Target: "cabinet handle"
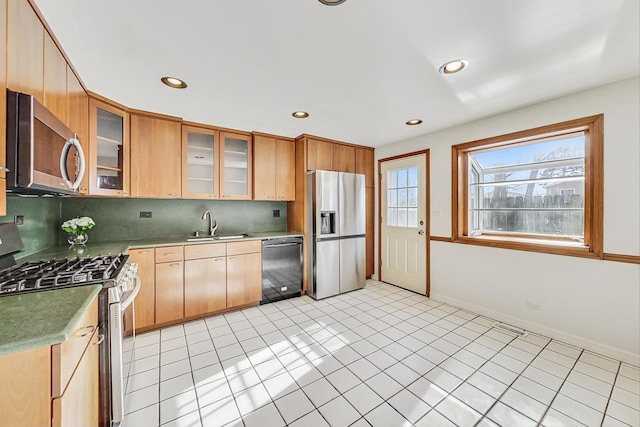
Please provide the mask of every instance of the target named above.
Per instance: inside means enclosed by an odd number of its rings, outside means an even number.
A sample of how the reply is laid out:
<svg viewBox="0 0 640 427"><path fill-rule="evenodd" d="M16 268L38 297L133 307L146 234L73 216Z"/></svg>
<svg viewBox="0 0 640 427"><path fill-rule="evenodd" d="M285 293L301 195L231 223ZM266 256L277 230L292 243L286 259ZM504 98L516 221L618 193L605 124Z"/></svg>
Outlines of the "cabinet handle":
<svg viewBox="0 0 640 427"><path fill-rule="evenodd" d="M173 264L169 264L169 266L178 266L181 264L179 263L171 263Z"/></svg>
<svg viewBox="0 0 640 427"><path fill-rule="evenodd" d="M96 328L96 326L92 325L90 325L83 328L81 329L89 329L89 331L83 334L79 335L81 337L85 337L89 335L93 334Z"/></svg>
<svg viewBox="0 0 640 427"><path fill-rule="evenodd" d="M105 335L103 334L99 334L98 337L98 341L97 341L92 345L99 345L104 341L105 337Z"/></svg>
<svg viewBox="0 0 640 427"><path fill-rule="evenodd" d="M236 257L228 257L228 260L232 260L238 258Z"/></svg>
<svg viewBox="0 0 640 427"><path fill-rule="evenodd" d="M172 252L168 252L170 253L166 253L163 255L167 256L174 255L174 253Z"/></svg>
<svg viewBox="0 0 640 427"><path fill-rule="evenodd" d="M217 261L215 262L219 261L223 261L226 259L222 258L217 258L213 261Z"/></svg>
<svg viewBox="0 0 640 427"><path fill-rule="evenodd" d="M141 254L146 254L150 252L147 250L139 252Z"/></svg>
<svg viewBox="0 0 640 427"><path fill-rule="evenodd" d="M11 171L7 168L5 167L1 167L0 165L0 171L8 172Z"/></svg>

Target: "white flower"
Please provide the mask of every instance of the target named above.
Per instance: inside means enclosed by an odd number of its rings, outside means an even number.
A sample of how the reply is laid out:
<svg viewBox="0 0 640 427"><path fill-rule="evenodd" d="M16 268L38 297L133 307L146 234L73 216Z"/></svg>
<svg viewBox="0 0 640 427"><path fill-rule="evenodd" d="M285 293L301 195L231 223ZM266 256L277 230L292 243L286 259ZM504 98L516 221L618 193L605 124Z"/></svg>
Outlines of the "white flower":
<svg viewBox="0 0 640 427"><path fill-rule="evenodd" d="M84 216L86 217L79 217L70 219L62 223L61 228L67 232L72 234L83 233L88 230L92 228L95 224L94 219Z"/></svg>

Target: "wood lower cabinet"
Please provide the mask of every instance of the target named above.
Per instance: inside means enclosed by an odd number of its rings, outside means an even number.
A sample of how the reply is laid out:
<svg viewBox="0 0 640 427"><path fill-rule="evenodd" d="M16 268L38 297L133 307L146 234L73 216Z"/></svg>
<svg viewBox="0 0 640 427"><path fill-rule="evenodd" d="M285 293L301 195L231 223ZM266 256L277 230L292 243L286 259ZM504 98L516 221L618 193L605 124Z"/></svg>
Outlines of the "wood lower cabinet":
<svg viewBox="0 0 640 427"><path fill-rule="evenodd" d="M236 307L258 304L262 298L262 247L260 239L225 243L208 243L129 250L130 260L138 263L138 274L142 282L142 288L133 304L136 316L135 323L136 331L142 332L187 319L202 317ZM131 308L125 314L125 323L131 316ZM129 325L127 332L131 332Z"/></svg>
<svg viewBox="0 0 640 427"><path fill-rule="evenodd" d="M64 342L50 346L44 346L29 350L0 356L0 426L30 426L76 427L99 426L99 345L106 345L97 327L98 320L96 296L93 302L73 327L70 337Z"/></svg>
<svg viewBox="0 0 640 427"><path fill-rule="evenodd" d="M156 264L155 269L155 293L156 323L160 324L182 319L184 315L184 266L183 261L176 261L178 262L160 263Z"/></svg>
<svg viewBox="0 0 640 427"><path fill-rule="evenodd" d="M74 373L63 395L52 400L52 427L75 427L98 426L99 420L99 367L98 363L99 353L99 345L101 338L96 330L93 335L90 343L86 348L84 354L78 363Z"/></svg>
<svg viewBox="0 0 640 427"><path fill-rule="evenodd" d="M49 426L51 421L51 374L50 345L30 350L0 356L0 396L0 426Z"/></svg>
<svg viewBox="0 0 640 427"><path fill-rule="evenodd" d="M156 323L159 324L179 320L184 317L184 277L183 246L155 247L155 299Z"/></svg>
<svg viewBox="0 0 640 427"><path fill-rule="evenodd" d="M184 277L185 297L185 317L197 316L225 309L227 307L226 296L226 243L214 243L212 244L188 245L184 247L185 267Z"/></svg>
<svg viewBox="0 0 640 427"><path fill-rule="evenodd" d="M226 276L227 272L226 257L198 259L185 261L185 317L189 317L201 315L225 309L227 306L227 300L226 295L227 291Z"/></svg>
<svg viewBox="0 0 640 427"><path fill-rule="evenodd" d="M246 242L236 242L227 244L227 308L250 304L259 302L262 298L262 266L261 241L248 241Z"/></svg>
<svg viewBox="0 0 640 427"><path fill-rule="evenodd" d="M141 281L141 288L133 304L128 307L125 317L126 332L130 333L133 328L133 323L131 320L131 309L135 314L135 328L146 328L155 325L155 253L154 248L148 248L146 249L137 249L129 251L129 261L138 264L138 275Z"/></svg>

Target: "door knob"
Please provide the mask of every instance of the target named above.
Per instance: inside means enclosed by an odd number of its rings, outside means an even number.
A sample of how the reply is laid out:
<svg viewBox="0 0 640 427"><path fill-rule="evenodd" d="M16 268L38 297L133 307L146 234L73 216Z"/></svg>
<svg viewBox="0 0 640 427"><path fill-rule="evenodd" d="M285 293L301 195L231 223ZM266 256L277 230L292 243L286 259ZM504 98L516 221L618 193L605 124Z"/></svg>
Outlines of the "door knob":
<svg viewBox="0 0 640 427"><path fill-rule="evenodd" d="M419 230L418 233L420 235L424 235L424 231L423 230Z"/></svg>

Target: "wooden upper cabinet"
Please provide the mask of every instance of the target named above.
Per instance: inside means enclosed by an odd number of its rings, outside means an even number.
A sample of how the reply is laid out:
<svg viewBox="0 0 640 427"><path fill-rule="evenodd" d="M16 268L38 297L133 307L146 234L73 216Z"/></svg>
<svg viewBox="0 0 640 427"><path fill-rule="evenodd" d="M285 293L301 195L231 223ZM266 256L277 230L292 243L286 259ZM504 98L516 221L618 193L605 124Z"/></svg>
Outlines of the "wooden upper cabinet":
<svg viewBox="0 0 640 427"><path fill-rule="evenodd" d="M288 201L295 200L295 142L291 140L287 140L261 135L254 135L254 168L253 172L254 188L254 200L271 200Z"/></svg>
<svg viewBox="0 0 640 427"><path fill-rule="evenodd" d="M87 94L71 68L67 64L67 116L67 124L77 135L83 149L87 165L90 161L89 132L89 99ZM87 167L79 188L81 194L89 194L89 168Z"/></svg>
<svg viewBox="0 0 640 427"><path fill-rule="evenodd" d="M170 198L179 198L181 194L181 121L131 113L130 117L131 141L131 164L135 166L131 168L131 197Z"/></svg>
<svg viewBox="0 0 640 427"><path fill-rule="evenodd" d="M67 118L67 62L49 34L45 31L44 38L44 100L43 105L64 123L68 123Z"/></svg>
<svg viewBox="0 0 640 427"><path fill-rule="evenodd" d="M275 178L276 182L276 200L283 201L291 201L295 200L295 175L296 171L295 164L295 142L291 140L277 140L276 151L276 174Z"/></svg>
<svg viewBox="0 0 640 427"><path fill-rule="evenodd" d="M187 125L182 125L182 197L188 199L218 199L220 194L220 162L219 149L220 133L216 130Z"/></svg>
<svg viewBox="0 0 640 427"><path fill-rule="evenodd" d="M8 0L7 9L7 87L14 91L26 93L33 95L42 103L44 99L43 85L44 55L44 38L45 32L44 27L28 1L24 0Z"/></svg>
<svg viewBox="0 0 640 427"><path fill-rule="evenodd" d="M253 173L254 187L254 200L275 200L276 174L276 147L277 143L275 138L261 135L254 135L254 169Z"/></svg>
<svg viewBox="0 0 640 427"><path fill-rule="evenodd" d="M373 188L375 186L374 171L374 150L372 149L362 148L356 147L355 168L356 168L355 173L361 174L365 174L365 187L369 188Z"/></svg>
<svg viewBox="0 0 640 427"><path fill-rule="evenodd" d="M127 112L120 108L91 97L89 103L89 132L90 136L89 163L89 190L91 195L128 196L129 186L129 116Z"/></svg>
<svg viewBox="0 0 640 427"><path fill-rule="evenodd" d="M355 147L346 145L338 144L333 144L333 159L332 170L340 172L344 172L355 173L356 168L355 165L355 158L356 156Z"/></svg>
<svg viewBox="0 0 640 427"><path fill-rule="evenodd" d="M6 62L7 56L6 51L7 19L7 5L6 0L0 0L0 93L0 135L6 135L6 67ZM0 216L6 215L6 174L4 169L6 166L6 143L0 143Z"/></svg>
<svg viewBox="0 0 640 427"><path fill-rule="evenodd" d="M307 170L333 170L333 143L309 138L307 140Z"/></svg>
<svg viewBox="0 0 640 427"><path fill-rule="evenodd" d="M253 161L251 136L247 134L226 132L220 132L220 138L221 142L220 147L220 159L221 163L220 172L220 190L221 198L226 199L232 199L249 200L252 196L252 175L253 171L252 162Z"/></svg>

